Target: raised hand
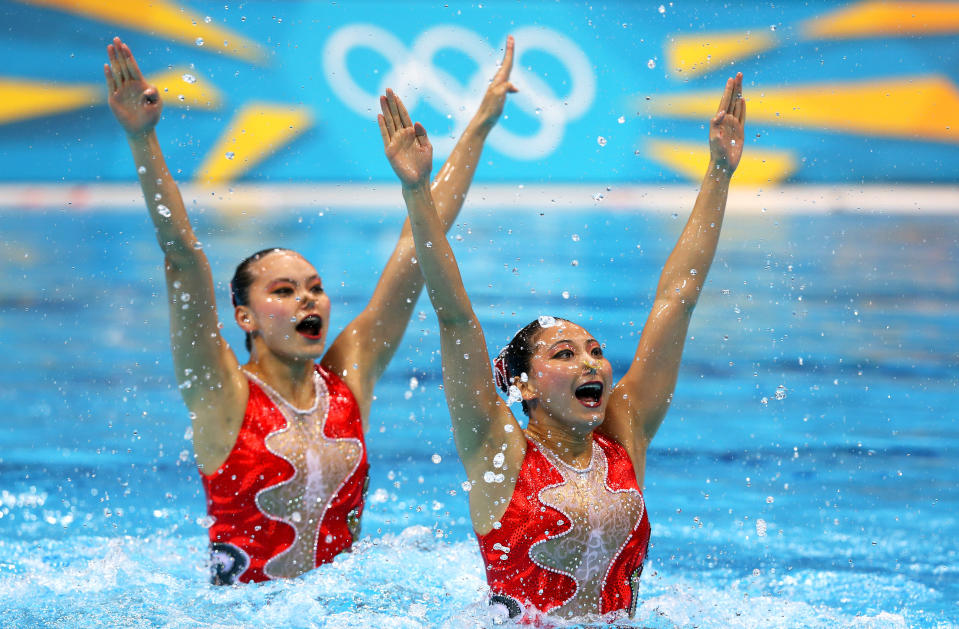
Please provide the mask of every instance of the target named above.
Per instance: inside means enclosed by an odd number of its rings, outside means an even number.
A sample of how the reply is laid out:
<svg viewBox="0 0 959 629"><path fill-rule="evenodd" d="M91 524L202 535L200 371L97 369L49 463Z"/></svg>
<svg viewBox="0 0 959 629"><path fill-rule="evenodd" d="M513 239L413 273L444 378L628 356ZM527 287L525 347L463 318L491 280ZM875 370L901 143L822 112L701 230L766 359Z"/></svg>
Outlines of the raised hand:
<svg viewBox="0 0 959 629"><path fill-rule="evenodd" d="M514 93L519 90L509 82L509 78L513 64L514 52L514 40L512 36L508 36L506 44L506 50L500 67L491 81L478 109L475 119L483 125L490 127L494 125L502 113L507 93Z"/></svg>
<svg viewBox="0 0 959 629"><path fill-rule="evenodd" d="M718 112L711 121L710 126L709 142L712 161L720 168L726 170L730 175L737 168L742 155L744 140L745 102L742 97L742 73L737 73L736 77L727 79L724 93L719 105Z"/></svg>
<svg viewBox="0 0 959 629"><path fill-rule="evenodd" d="M432 147L427 137L425 128L419 123L413 124L404 105L391 89L387 89L385 95L380 97L381 113L377 117L384 145L384 150L392 168L400 179L404 187L412 187L422 184L428 185L432 166Z"/></svg>
<svg viewBox="0 0 959 629"><path fill-rule="evenodd" d="M146 82L128 46L121 41L119 37L115 37L112 44L108 45L107 50L110 63L104 65L104 73L107 85L109 106L129 136L137 136L152 130L159 120L162 107L162 102L156 87Z"/></svg>

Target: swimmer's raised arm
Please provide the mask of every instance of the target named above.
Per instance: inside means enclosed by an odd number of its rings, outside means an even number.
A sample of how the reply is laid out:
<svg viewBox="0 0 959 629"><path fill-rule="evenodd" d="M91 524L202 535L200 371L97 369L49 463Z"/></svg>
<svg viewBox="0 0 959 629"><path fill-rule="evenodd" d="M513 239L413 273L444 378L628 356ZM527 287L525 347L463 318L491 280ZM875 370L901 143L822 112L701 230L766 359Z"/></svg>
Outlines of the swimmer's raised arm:
<svg viewBox="0 0 959 629"><path fill-rule="evenodd" d="M422 125L398 127L385 113L378 118L387 158L402 183L402 191L409 215L419 265L425 279L427 292L439 320L444 386L453 424L454 440L470 481L481 480L493 457L505 442L517 442L517 446L507 449L508 469L517 469L525 449L525 440L514 417L499 396L491 378L491 365L487 354L485 338L466 291L452 250L446 238L444 227L436 211L428 183L433 151ZM503 430L506 425L514 426L515 430Z"/></svg>
<svg viewBox="0 0 959 629"><path fill-rule="evenodd" d="M398 243L385 267L369 304L344 330L334 341L323 360L325 366L344 378L360 405L365 426L368 419L373 387L394 354L406 329L423 285L422 273L411 260L416 256L408 220L404 225ZM474 175L487 136L501 115L507 94L517 90L508 80L513 64L514 38L509 37L502 62L485 93L479 107L432 184L432 194L443 232L448 230L458 215ZM411 119L401 100L390 89L380 98L380 107L395 128L412 127Z"/></svg>
<svg viewBox="0 0 959 629"><path fill-rule="evenodd" d="M116 37L107 48L109 63L104 66L110 108L126 133L146 203L164 259L170 312L171 342L177 380L186 405L194 416L194 443L199 465L224 437L224 429L238 430L246 402L246 379L241 375L236 358L219 332L213 282L209 264L191 227L179 189L165 161L155 130L163 106L157 89L145 80L128 46Z"/></svg>
<svg viewBox="0 0 959 629"><path fill-rule="evenodd" d="M716 251L732 175L741 160L744 138L745 102L742 97L742 73L728 80L716 115L711 119L709 134L710 162L690 217L662 272L651 311L644 328L631 366L615 388L602 430L632 450L633 459L639 474L644 466L646 447L657 431L669 407L676 382L688 325Z"/></svg>

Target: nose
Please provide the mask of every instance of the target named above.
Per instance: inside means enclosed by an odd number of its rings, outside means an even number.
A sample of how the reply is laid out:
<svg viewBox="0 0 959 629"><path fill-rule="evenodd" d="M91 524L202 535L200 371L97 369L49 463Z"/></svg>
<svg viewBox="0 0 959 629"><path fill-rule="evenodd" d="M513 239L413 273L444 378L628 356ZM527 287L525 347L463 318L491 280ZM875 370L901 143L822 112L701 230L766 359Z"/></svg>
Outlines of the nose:
<svg viewBox="0 0 959 629"><path fill-rule="evenodd" d="M315 302L315 297L310 290L302 290L299 296L295 299L304 307L311 307Z"/></svg>
<svg viewBox="0 0 959 629"><path fill-rule="evenodd" d="M594 374L597 372L599 366L597 362L589 359L585 359L583 363L583 368L589 372L589 373Z"/></svg>

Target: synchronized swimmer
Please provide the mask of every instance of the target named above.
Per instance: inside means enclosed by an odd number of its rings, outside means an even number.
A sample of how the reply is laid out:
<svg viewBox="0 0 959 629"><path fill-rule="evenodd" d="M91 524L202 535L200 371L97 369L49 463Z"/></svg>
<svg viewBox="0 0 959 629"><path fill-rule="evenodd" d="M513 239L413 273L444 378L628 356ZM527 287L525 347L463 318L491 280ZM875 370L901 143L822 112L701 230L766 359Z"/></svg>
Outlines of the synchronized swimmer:
<svg viewBox="0 0 959 629"><path fill-rule="evenodd" d="M180 192L166 164L155 131L163 106L157 89L146 82L128 46L117 37L108 48L109 63L104 66L109 105L127 135L146 202L164 258L169 305L173 360L182 396L192 418L194 456L203 480L210 517L211 577L216 585L298 576L349 549L358 536L369 470L364 435L368 425L374 387L399 345L424 282L414 260L414 248L408 221L365 309L326 347L332 305L318 272L299 252L269 247L241 261L231 283L235 321L245 333L249 359L243 366L219 332L214 285L208 261L194 234ZM503 61L480 104L431 188L446 230L455 221L472 180L486 138L502 112L507 94L515 89L509 82L514 49L510 38ZM390 91L379 100L384 113L397 102Z"/></svg>
<svg viewBox="0 0 959 629"><path fill-rule="evenodd" d="M418 258L439 323L444 388L452 421L454 440L470 484L469 506L493 602L504 606L510 617L528 617L543 613L569 618L601 617L635 612L640 576L648 548L650 525L642 494L647 450L671 403L687 329L717 247L731 178L743 152L745 112L741 73L727 81L717 112L709 124L710 162L691 215L660 276L656 296L629 370L616 384L600 342L575 322L544 315L520 330L491 366L481 325L472 308L429 185L433 154L425 129L404 113L378 117L386 155L402 184ZM524 431L496 388L521 404L529 424Z"/></svg>
<svg viewBox="0 0 959 629"><path fill-rule="evenodd" d="M231 284L235 321L245 333L250 359L242 365L220 334L210 266L193 233L181 195L163 157L155 130L162 106L158 91L145 81L128 46L115 37L104 70L111 109L126 132L164 260L170 308L172 354L182 395L192 418L194 451L207 497L213 583L228 584L298 576L348 550L358 537L368 472L364 433L368 425L375 385L398 346L424 283L439 321L443 379L457 449L470 484L469 509L490 588L490 600L514 618L531 619L541 614L570 618L611 618L634 613L651 532L643 494L647 451L671 404L689 322L716 252L731 178L742 157L745 115L741 73L729 79L709 128L710 162L689 219L663 269L651 309L629 369L617 383L598 339L571 321L545 314L523 327L493 362L445 234L462 207L486 138L503 111L507 94L517 90L509 81L515 46L510 36L501 65L468 126L432 184L432 148L423 125L412 122L400 98L390 89L380 98L378 122L387 159L400 180L409 218L364 310L326 347L331 305L317 270L301 254L282 248L263 249L240 262ZM524 430L509 407L518 401L529 422Z"/></svg>

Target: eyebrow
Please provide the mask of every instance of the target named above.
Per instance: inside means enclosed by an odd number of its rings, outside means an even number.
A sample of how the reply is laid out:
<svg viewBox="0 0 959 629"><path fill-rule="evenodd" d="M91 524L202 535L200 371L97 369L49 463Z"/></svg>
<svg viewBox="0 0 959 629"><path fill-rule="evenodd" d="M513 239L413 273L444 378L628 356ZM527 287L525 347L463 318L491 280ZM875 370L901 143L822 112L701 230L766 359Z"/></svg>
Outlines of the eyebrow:
<svg viewBox="0 0 959 629"><path fill-rule="evenodd" d="M275 278L268 283L268 286L283 282L290 283L294 285L298 284L297 280L290 278ZM321 279L318 275L314 275L307 278L304 283L307 284L311 283L314 280L320 281L322 283Z"/></svg>
<svg viewBox="0 0 959 629"><path fill-rule="evenodd" d="M561 344L565 343L573 345L575 343L569 339L562 339L557 341L549 347L547 351L551 351L557 346ZM593 343L600 344L595 338L590 338L586 340L586 345Z"/></svg>

